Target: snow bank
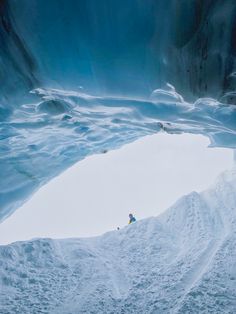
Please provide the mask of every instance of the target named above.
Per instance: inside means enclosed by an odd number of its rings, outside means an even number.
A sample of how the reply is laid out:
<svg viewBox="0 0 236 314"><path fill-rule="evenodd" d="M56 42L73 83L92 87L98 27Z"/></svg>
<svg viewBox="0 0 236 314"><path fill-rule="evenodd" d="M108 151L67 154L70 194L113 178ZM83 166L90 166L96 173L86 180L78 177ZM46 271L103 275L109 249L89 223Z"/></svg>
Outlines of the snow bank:
<svg viewBox="0 0 236 314"><path fill-rule="evenodd" d="M199 194L195 192L183 197L161 216L140 221L117 231L110 232L99 237L86 239L70 239L62 240L40 239L24 242L17 242L10 245L0 247L0 289L0 313L63 313L67 314L82 313L226 313L234 314L236 306L236 201L236 168L221 175L214 186Z"/></svg>

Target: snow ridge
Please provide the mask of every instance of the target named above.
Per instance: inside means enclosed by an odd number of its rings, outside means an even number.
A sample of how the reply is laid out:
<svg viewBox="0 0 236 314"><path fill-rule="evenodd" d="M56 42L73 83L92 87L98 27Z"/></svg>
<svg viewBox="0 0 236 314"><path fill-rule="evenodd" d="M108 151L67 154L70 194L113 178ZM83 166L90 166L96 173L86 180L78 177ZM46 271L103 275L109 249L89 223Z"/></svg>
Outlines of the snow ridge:
<svg viewBox="0 0 236 314"><path fill-rule="evenodd" d="M62 313L66 314L85 313L219 313L235 313L236 299L236 168L221 175L214 186L199 194L195 192L183 197L159 217L146 219L117 231L109 232L99 237L84 239L68 239L62 240L40 239L24 242L17 242L10 245L0 247L0 286L2 292L0 296L0 313Z"/></svg>

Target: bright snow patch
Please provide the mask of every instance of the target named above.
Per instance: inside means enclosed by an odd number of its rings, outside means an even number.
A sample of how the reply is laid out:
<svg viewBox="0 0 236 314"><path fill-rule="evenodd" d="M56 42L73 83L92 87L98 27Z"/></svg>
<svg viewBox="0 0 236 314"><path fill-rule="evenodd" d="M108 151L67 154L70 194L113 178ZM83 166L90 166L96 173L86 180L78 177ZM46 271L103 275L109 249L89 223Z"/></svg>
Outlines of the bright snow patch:
<svg viewBox="0 0 236 314"><path fill-rule="evenodd" d="M17 242L10 245L0 247L1 266L0 273L1 292L0 297L0 313L66 313L170 313L235 313L236 303L236 176L236 168L220 176L214 186L201 194L195 192L183 197L161 216L140 221L119 231L113 231L96 238L60 240L40 239L24 242Z"/></svg>

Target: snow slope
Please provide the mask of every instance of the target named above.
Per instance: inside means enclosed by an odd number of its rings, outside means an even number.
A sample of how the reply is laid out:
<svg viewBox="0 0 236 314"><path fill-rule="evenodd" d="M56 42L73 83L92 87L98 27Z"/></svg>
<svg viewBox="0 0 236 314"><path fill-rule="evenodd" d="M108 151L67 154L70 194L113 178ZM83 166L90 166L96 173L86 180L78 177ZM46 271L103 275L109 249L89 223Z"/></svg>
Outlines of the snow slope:
<svg viewBox="0 0 236 314"><path fill-rule="evenodd" d="M195 192L183 197L162 215L156 218L145 219L118 231L113 231L96 238L56 240L48 239L40 239L24 242L17 242L10 245L0 247L0 314L21 313L48 313L52 314L65 313L154 313L235 313L236 307L236 168L219 176L215 185L208 190L199 194Z"/></svg>

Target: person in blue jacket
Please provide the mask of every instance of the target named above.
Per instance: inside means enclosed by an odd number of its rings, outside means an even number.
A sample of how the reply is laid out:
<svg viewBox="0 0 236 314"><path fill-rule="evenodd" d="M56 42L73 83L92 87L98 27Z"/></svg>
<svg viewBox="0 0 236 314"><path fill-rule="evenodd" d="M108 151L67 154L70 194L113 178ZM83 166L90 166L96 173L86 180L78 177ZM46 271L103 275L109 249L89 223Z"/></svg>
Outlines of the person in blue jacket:
<svg viewBox="0 0 236 314"><path fill-rule="evenodd" d="M131 212L129 215L129 224L130 224L136 221L136 219Z"/></svg>

